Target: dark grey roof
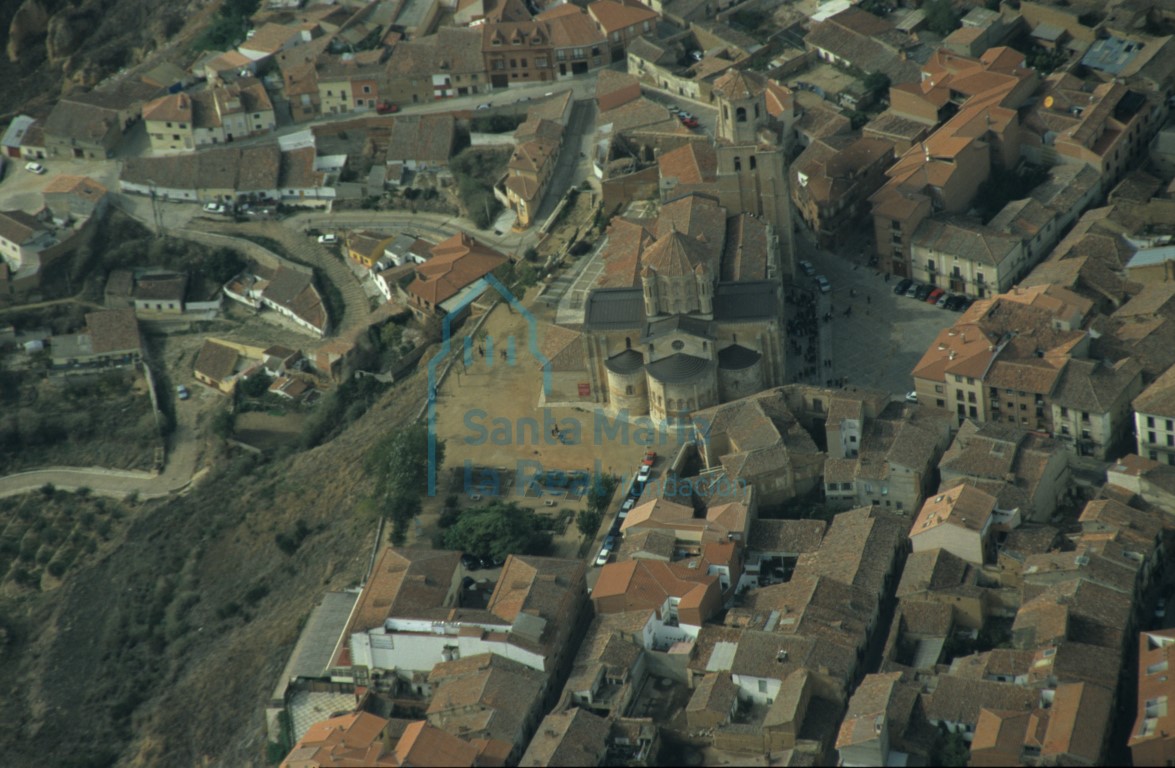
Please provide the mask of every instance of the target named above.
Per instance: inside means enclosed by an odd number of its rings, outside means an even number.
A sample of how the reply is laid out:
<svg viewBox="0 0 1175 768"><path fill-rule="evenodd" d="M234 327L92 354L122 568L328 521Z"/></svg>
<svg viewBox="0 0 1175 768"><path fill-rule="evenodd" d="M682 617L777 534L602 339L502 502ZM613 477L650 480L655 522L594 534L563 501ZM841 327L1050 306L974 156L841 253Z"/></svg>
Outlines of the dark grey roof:
<svg viewBox="0 0 1175 768"><path fill-rule="evenodd" d="M714 299L714 313L716 321L764 319L777 319L781 310L778 299L778 283L774 281L740 281L738 282L720 282L717 286Z"/></svg>
<svg viewBox="0 0 1175 768"><path fill-rule="evenodd" d="M709 368L713 363L709 360L682 353L678 353L648 364L646 368L650 376L659 381L669 383L688 381Z"/></svg>
<svg viewBox="0 0 1175 768"><path fill-rule="evenodd" d="M738 344L734 344L720 350L718 354L718 364L720 368L728 370L738 370L748 368L757 363L762 357L761 353Z"/></svg>
<svg viewBox="0 0 1175 768"><path fill-rule="evenodd" d="M716 338L714 322L681 314L651 321L646 324L644 333L641 339L641 343L656 339L670 333L679 332L684 334L712 340Z"/></svg>
<svg viewBox="0 0 1175 768"><path fill-rule="evenodd" d="M644 306L641 288L614 288L612 289L596 289L589 294L586 306L584 328L590 330L625 329L640 329L644 319Z"/></svg>
<svg viewBox="0 0 1175 768"><path fill-rule="evenodd" d="M620 374L624 374L631 373L638 370L645 364L642 355L638 352L632 349L628 349L606 360L605 365L610 371Z"/></svg>
<svg viewBox="0 0 1175 768"><path fill-rule="evenodd" d="M312 282L313 278L311 273L285 267L280 267L262 293L267 299L283 306L289 306L300 293Z"/></svg>

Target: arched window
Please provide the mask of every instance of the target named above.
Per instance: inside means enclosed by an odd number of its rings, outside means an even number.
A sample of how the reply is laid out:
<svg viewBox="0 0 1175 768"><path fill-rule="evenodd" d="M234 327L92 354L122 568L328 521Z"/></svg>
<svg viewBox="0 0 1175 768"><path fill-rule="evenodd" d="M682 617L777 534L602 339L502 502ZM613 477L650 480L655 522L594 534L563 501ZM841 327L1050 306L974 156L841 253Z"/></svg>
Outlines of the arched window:
<svg viewBox="0 0 1175 768"><path fill-rule="evenodd" d="M684 401L682 398L678 398L677 401L677 408L680 412L680 410L684 409Z"/></svg>
<svg viewBox="0 0 1175 768"><path fill-rule="evenodd" d="M733 162L734 164L734 169L736 172L741 171L741 158L735 157Z"/></svg>
<svg viewBox="0 0 1175 768"><path fill-rule="evenodd" d="M736 110L736 122L743 123L747 122L747 113L745 107L737 107Z"/></svg>
<svg viewBox="0 0 1175 768"><path fill-rule="evenodd" d="M749 159L749 167L752 171L756 169L756 159L753 155Z"/></svg>

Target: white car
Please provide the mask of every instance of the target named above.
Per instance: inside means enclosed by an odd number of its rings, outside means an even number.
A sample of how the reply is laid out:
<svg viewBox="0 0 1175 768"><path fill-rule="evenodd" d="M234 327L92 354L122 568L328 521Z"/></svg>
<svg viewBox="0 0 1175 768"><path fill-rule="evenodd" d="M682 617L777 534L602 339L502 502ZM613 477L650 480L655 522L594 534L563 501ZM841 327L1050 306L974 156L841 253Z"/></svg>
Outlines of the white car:
<svg viewBox="0 0 1175 768"><path fill-rule="evenodd" d="M227 212L227 207L223 204L213 202L209 202L204 206L203 210L208 213L223 214Z"/></svg>
<svg viewBox="0 0 1175 768"><path fill-rule="evenodd" d="M25 165L25 170L38 175L46 173L46 168L38 162L30 162Z"/></svg>
<svg viewBox="0 0 1175 768"><path fill-rule="evenodd" d="M339 241L337 235L333 234L323 234L318 236L317 241L321 244L335 244Z"/></svg>
<svg viewBox="0 0 1175 768"><path fill-rule="evenodd" d="M822 275L816 275L815 280L821 293L828 293L831 291L831 287L830 283L826 277Z"/></svg>
<svg viewBox="0 0 1175 768"><path fill-rule="evenodd" d="M637 481L641 483L647 482L651 475L651 466L642 466L637 476Z"/></svg>
<svg viewBox="0 0 1175 768"><path fill-rule="evenodd" d="M910 403L918 403L918 395L916 391L911 391L906 393L905 400Z"/></svg>
<svg viewBox="0 0 1175 768"><path fill-rule="evenodd" d="M487 110L491 108L491 103L483 103L476 106L475 110Z"/></svg>

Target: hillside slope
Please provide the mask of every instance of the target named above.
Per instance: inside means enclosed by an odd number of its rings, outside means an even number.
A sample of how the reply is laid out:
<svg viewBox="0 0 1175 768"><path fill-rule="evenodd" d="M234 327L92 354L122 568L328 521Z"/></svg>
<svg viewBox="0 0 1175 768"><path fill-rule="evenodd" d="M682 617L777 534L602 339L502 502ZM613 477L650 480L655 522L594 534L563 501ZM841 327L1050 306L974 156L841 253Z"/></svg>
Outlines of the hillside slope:
<svg viewBox="0 0 1175 768"><path fill-rule="evenodd" d="M419 372L392 389L367 415L325 446L281 460L260 463L247 456L228 459L215 475L187 496L144 507L127 526L124 540L99 561L71 572L60 589L49 593L0 598L0 606L17 627L7 645L0 645L0 676L9 682L0 701L0 716L11 725L0 738L0 745L11 765L263 765L265 749L263 709L310 607L323 591L358 584L367 566L377 521L359 506L366 493L361 460L367 448L388 431L415 416L424 398L424 377ZM308 532L292 555L275 544L276 535L298 538L300 529Z"/></svg>

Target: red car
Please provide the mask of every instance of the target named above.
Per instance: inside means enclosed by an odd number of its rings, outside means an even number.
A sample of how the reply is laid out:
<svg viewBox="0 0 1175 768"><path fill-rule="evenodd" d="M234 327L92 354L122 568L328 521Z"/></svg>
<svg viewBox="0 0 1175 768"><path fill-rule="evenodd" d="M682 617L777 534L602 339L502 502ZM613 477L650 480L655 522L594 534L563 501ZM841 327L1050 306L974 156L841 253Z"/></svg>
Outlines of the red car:
<svg viewBox="0 0 1175 768"><path fill-rule="evenodd" d="M642 466L651 466L655 463L657 455L655 451L648 451L645 455L642 461Z"/></svg>
<svg viewBox="0 0 1175 768"><path fill-rule="evenodd" d="M692 118L685 118L681 121L684 126L691 129L695 129L699 127L699 123L696 119Z"/></svg>
<svg viewBox="0 0 1175 768"><path fill-rule="evenodd" d="M938 300L943 296L944 290L940 288L935 288L927 297L926 302L930 304L937 304Z"/></svg>
<svg viewBox="0 0 1175 768"><path fill-rule="evenodd" d="M388 102L383 102L376 107L377 114L383 115L386 114L393 114L399 111L398 105Z"/></svg>

